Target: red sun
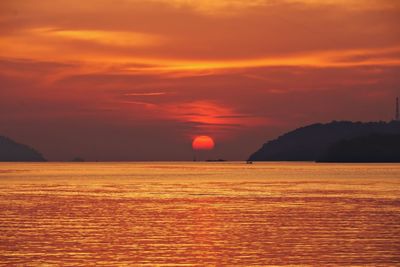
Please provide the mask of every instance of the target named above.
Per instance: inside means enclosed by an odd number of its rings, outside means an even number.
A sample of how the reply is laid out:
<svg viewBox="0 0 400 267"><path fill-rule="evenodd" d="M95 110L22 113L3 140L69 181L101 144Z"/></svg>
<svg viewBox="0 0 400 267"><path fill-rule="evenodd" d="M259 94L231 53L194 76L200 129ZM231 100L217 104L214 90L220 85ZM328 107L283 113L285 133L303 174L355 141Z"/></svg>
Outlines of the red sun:
<svg viewBox="0 0 400 267"><path fill-rule="evenodd" d="M195 150L211 150L213 149L215 145L214 141L211 137L207 136L198 136L196 137L195 137L192 143L192 148Z"/></svg>

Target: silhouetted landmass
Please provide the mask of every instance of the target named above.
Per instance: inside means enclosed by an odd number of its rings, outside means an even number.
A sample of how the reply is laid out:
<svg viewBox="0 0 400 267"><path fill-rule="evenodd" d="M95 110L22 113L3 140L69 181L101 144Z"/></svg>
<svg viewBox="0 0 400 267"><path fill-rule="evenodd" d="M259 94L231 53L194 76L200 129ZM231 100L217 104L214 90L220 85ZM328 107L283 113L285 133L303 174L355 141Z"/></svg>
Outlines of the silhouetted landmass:
<svg viewBox="0 0 400 267"><path fill-rule="evenodd" d="M373 134L375 135L363 136L340 141L328 148L327 152L318 159L317 162L400 162L400 134L395 134L391 135L387 134Z"/></svg>
<svg viewBox="0 0 400 267"><path fill-rule="evenodd" d="M285 134L272 141L266 143L257 151L249 157L249 161L315 161L321 158L327 151L330 146L342 140L363 136L367 136L373 134L400 134L400 122L394 121L388 123L384 122L368 122L368 123L344 121L340 122L335 121L325 124L314 124L300 128Z"/></svg>
<svg viewBox="0 0 400 267"><path fill-rule="evenodd" d="M18 143L4 136L0 136L0 161L5 162L17 162L21 161L32 162L42 162L46 160L39 152L32 148L26 145Z"/></svg>
<svg viewBox="0 0 400 267"><path fill-rule="evenodd" d="M81 157L76 157L72 159L71 162L85 162L85 160Z"/></svg>

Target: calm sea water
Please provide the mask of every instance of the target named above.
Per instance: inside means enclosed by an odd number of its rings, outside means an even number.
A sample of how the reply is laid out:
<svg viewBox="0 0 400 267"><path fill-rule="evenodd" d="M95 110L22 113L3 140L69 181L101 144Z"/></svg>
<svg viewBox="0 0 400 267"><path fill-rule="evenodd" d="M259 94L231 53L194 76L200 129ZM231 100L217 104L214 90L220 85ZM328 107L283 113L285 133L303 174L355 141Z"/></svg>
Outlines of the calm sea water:
<svg viewBox="0 0 400 267"><path fill-rule="evenodd" d="M248 165L241 163L39 163L35 164L19 163L0 163L0 264L6 266L59 266L200 266L204 265L237 266L400 266L400 164L325 164L303 163L259 163Z"/></svg>

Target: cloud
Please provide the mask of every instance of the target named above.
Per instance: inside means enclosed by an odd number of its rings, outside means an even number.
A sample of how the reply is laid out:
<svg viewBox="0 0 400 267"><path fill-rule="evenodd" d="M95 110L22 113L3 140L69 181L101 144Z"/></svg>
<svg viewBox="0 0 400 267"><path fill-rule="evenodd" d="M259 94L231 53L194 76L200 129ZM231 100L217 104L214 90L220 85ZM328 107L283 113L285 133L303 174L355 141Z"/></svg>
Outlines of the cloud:
<svg viewBox="0 0 400 267"><path fill-rule="evenodd" d="M180 102L174 101L165 103L123 100L121 103L128 104L140 105L147 109L147 113L151 112L153 115L153 119L157 118L163 120L171 120L192 126L188 130L191 136L194 132L212 134L232 135L231 127L256 127L267 123L268 119L249 114L242 114L234 108L230 107L225 104L221 104L208 100L186 101Z"/></svg>
<svg viewBox="0 0 400 267"><path fill-rule="evenodd" d="M90 42L96 43L108 46L126 46L130 47L143 46L162 45L162 38L149 34L133 32L110 31L98 30L68 30L48 28L36 28L31 30L30 34L35 35L46 38L55 39L59 38L64 39L64 41L72 40Z"/></svg>
<svg viewBox="0 0 400 267"><path fill-rule="evenodd" d="M342 1L242 1L141 1L137 0L111 1L102 0L89 4L73 0L48 1L16 0L3 3L4 23L3 33L0 39L2 46L0 56L39 60L80 62L100 64L135 65L128 69L134 72L138 70L151 72L177 70L185 72L226 68L289 65L310 65L321 66L340 63L335 60L329 60L325 55L365 51L375 52L400 46L400 32L397 26L399 22L400 6L390 1L358 0ZM365 62L362 64L398 64L398 58ZM225 10L235 10L235 17L218 15ZM206 10L205 13L215 11L211 17L199 10ZM137 66L151 66L141 68Z"/></svg>
<svg viewBox="0 0 400 267"><path fill-rule="evenodd" d="M255 0L251 1L241 0L217 0L219 1L211 0L153 0L153 2L164 3L179 9L190 9L205 15L220 16L225 16L229 15L232 16L239 15L244 10L248 10L270 8L279 5L319 6L338 7L346 9L358 9L356 10L365 9L383 9L398 8L400 4L394 1L388 0L309 0L282 0L278 1L274 0ZM131 1L134 2L138 2L135 0Z"/></svg>
<svg viewBox="0 0 400 267"><path fill-rule="evenodd" d="M123 94L126 96L160 96L165 95L168 93L166 92L148 92L144 93L129 93Z"/></svg>

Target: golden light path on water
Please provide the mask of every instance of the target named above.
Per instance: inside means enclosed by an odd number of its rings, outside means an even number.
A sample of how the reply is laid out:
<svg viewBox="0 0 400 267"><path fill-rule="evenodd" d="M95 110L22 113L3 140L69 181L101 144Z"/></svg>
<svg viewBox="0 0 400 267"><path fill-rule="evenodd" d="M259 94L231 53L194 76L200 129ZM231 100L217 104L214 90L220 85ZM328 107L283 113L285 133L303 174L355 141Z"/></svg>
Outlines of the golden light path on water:
<svg viewBox="0 0 400 267"><path fill-rule="evenodd" d="M0 163L0 265L59 266L198 266L207 265L230 266L400 266L400 164L325 164L303 163L257 163L252 165L241 163Z"/></svg>

